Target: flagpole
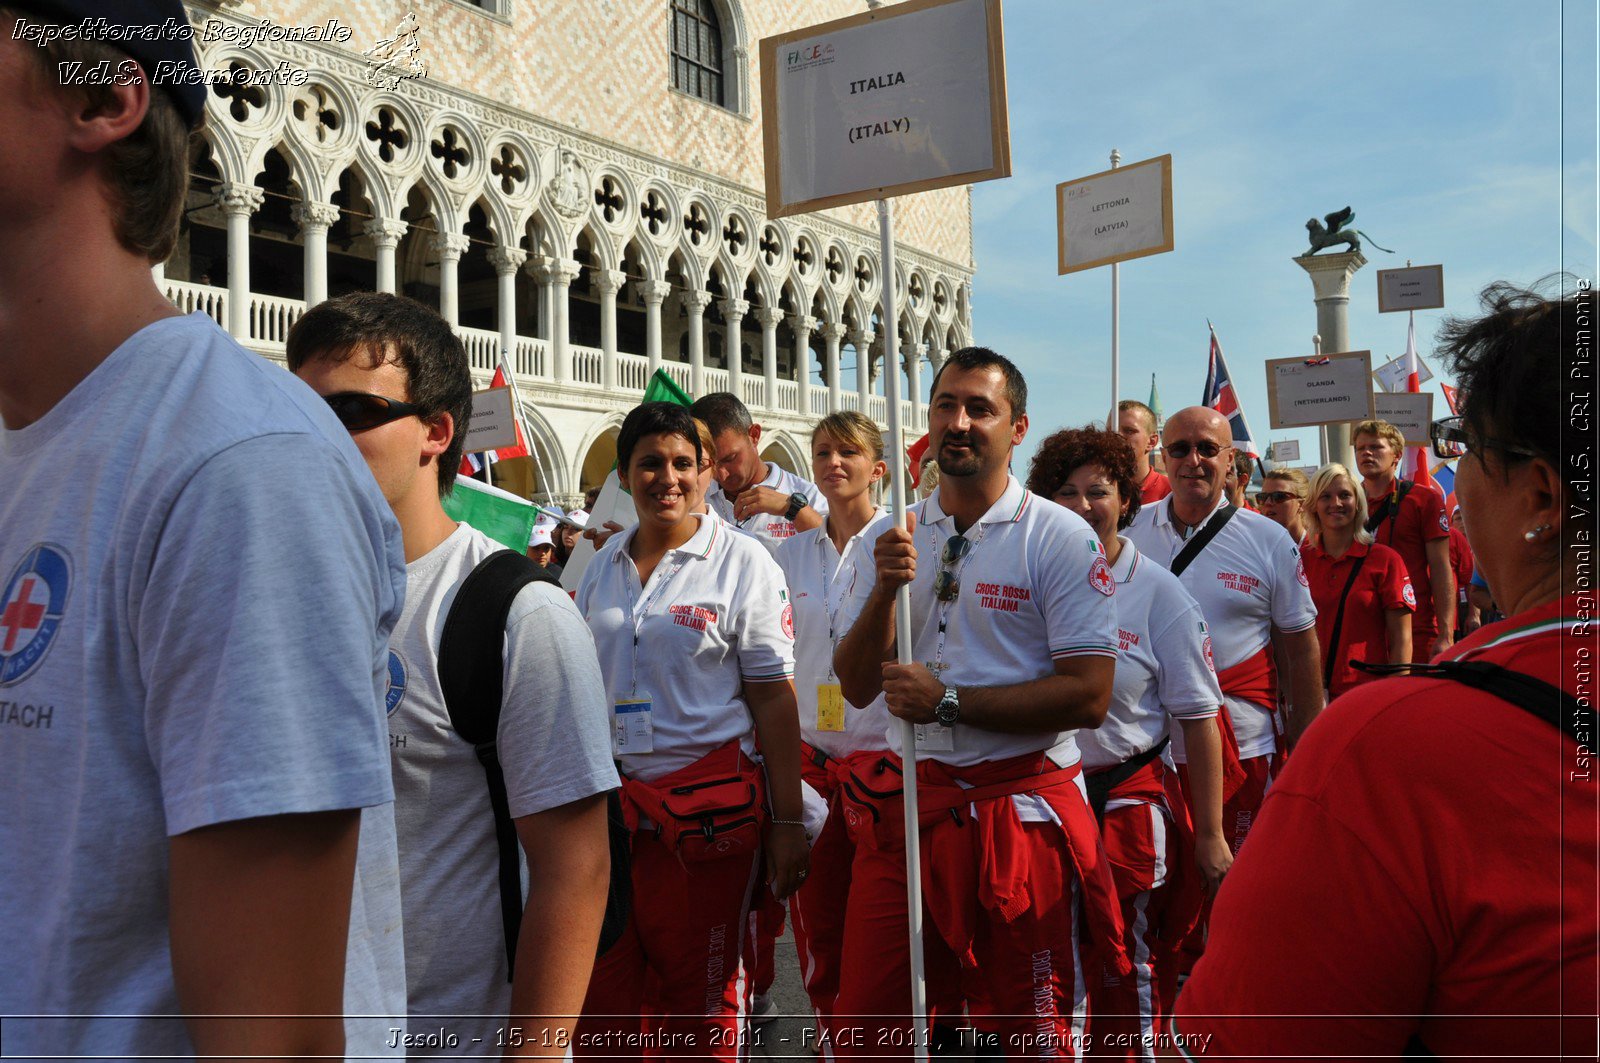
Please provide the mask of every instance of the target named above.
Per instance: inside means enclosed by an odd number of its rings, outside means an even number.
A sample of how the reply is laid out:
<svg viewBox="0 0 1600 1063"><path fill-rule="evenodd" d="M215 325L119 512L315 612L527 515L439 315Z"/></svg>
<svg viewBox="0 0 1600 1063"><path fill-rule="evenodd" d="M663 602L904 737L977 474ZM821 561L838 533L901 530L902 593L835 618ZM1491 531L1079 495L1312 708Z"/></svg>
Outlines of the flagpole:
<svg viewBox="0 0 1600 1063"><path fill-rule="evenodd" d="M920 845L915 726L908 720L901 720L904 819L914 1058L920 1062L928 1059L926 995L923 948L923 912L920 877ZM877 199L879 221L885 356L885 380L890 438L889 454L899 456L906 452L901 412L895 258L892 212L888 199ZM895 618L898 662L902 665L912 664L910 585L903 585L897 590ZM897 461L890 463L892 517L896 528L905 528L907 506L904 463Z"/></svg>
<svg viewBox="0 0 1600 1063"><path fill-rule="evenodd" d="M1118 431L1118 408L1120 389L1120 327L1119 318L1120 286L1120 262L1112 262L1111 267L1111 402L1107 431ZM1111 166L1114 171L1119 165L1121 157L1119 151L1113 147L1110 157Z"/></svg>
<svg viewBox="0 0 1600 1063"><path fill-rule="evenodd" d="M514 420L532 459L539 473L539 479L544 486L548 504L554 505L548 473L539 454L539 448L532 434L528 430L522 414L520 396L513 373L509 364L508 351L505 347L500 347L498 366L504 375L512 396Z"/></svg>
<svg viewBox="0 0 1600 1063"><path fill-rule="evenodd" d="M1319 426L1319 435L1321 454L1320 465L1328 465L1330 458L1328 426L1324 423ZM1315 356L1320 360L1322 348L1322 339L1320 334L1314 334L1313 339Z"/></svg>

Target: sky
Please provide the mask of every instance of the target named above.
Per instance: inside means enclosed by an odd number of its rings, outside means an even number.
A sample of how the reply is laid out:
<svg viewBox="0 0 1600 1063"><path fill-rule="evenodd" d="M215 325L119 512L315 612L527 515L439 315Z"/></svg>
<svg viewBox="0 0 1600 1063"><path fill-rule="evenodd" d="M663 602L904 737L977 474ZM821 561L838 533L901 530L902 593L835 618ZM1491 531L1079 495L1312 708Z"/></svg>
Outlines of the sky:
<svg viewBox="0 0 1600 1063"><path fill-rule="evenodd" d="M1369 262L1350 283L1349 346L1372 351L1374 368L1405 350L1406 313L1377 313L1377 269L1442 263L1447 307L1415 314L1418 350L1427 361L1443 316L1473 314L1483 285L1500 278L1526 284L1562 268L1593 280L1596 270L1596 8L1592 0L1330 0L1323 2L1005 0L1004 13L1012 177L973 185L974 339L1015 359L1029 381L1031 426L1014 468L1023 477L1036 443L1057 428L1104 419L1110 404L1110 267L1058 276L1054 189L1058 183L1107 169L1113 147L1127 164L1171 152L1176 250L1123 263L1120 269L1121 397L1147 400L1154 372L1164 414L1200 401L1206 371L1207 317L1214 324L1257 443L1299 438L1303 465L1318 461L1316 430L1270 430L1264 360L1311 354L1316 315L1310 279L1291 259L1307 250L1305 221L1351 205L1358 226L1395 255L1364 247Z"/></svg>

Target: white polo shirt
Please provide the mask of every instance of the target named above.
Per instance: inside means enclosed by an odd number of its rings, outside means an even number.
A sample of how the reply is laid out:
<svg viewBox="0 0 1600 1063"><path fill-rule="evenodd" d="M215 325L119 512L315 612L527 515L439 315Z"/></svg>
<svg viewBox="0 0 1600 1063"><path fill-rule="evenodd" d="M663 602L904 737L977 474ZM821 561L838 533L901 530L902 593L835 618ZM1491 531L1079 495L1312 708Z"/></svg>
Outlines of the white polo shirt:
<svg viewBox="0 0 1600 1063"><path fill-rule="evenodd" d="M731 526L759 540L774 556L779 544L795 535L797 531L796 525L782 514L756 514L741 522L735 519L732 501L725 496L719 483L713 481L706 494L706 500L712 511ZM768 472L760 485L774 489L787 496L796 493L805 494L811 508L825 517L828 511L826 502L814 484L782 468L773 462L767 462Z"/></svg>
<svg viewBox="0 0 1600 1063"><path fill-rule="evenodd" d="M585 573L574 600L594 637L614 721L619 699L649 698L653 733L653 752L620 754L618 762L626 775L649 782L687 766L736 738L748 754L753 751L752 718L742 693L742 682L786 680L793 675L793 612L780 568L752 537L733 534L729 525L701 514L699 530L683 546L667 552L642 588L628 549L638 524L609 539Z"/></svg>
<svg viewBox="0 0 1600 1063"><path fill-rule="evenodd" d="M1178 578L1200 606L1213 638L1214 664L1219 674L1270 649L1272 626L1293 633L1315 627L1316 615L1296 544L1281 525L1253 511L1239 510ZM1141 510L1126 534L1146 558L1169 567L1188 540L1170 520L1170 498ZM1274 749L1273 708L1224 694L1242 758L1262 756ZM1223 499L1204 522L1214 519ZM1175 739L1174 757L1181 752Z"/></svg>
<svg viewBox="0 0 1600 1063"><path fill-rule="evenodd" d="M1099 729L1079 731L1077 739L1086 769L1114 766L1155 746L1169 733L1168 718L1197 720L1214 717L1223 698L1210 659L1210 636L1199 605L1170 572L1140 556L1137 547L1123 536L1120 554L1112 568L1118 624L1119 651L1111 705L1107 718ZM1181 727L1172 727L1173 743L1181 740Z"/></svg>
<svg viewBox="0 0 1600 1063"><path fill-rule="evenodd" d="M877 539L889 525L889 514L880 506L863 529L847 541L842 556L823 526L799 533L781 544L775 556L786 578L795 614L795 676L802 737L811 745L836 758L859 750L885 748L884 737L891 721L882 695L863 709L846 702L843 731L819 731L817 685L839 683L833 672L833 649L846 630L843 623L847 608L857 596L864 597L874 582L873 552Z"/></svg>
<svg viewBox="0 0 1600 1063"><path fill-rule="evenodd" d="M948 687L986 687L1020 684L1054 674L1055 660L1082 655L1117 657L1115 587L1099 541L1081 517L1029 493L1011 476L1005 493L965 534L972 544L954 570L961 588L954 602L940 603L933 593L945 542L955 535L954 519L940 508L942 488L910 509L919 515L914 541L919 561L910 594L914 661L928 664ZM1079 761L1074 731L1004 734L956 723L947 750L918 749L917 760L932 759L954 766L969 766L1047 749L1062 767ZM902 754L898 722L887 731L888 747ZM852 603L852 624L870 588L863 588Z"/></svg>

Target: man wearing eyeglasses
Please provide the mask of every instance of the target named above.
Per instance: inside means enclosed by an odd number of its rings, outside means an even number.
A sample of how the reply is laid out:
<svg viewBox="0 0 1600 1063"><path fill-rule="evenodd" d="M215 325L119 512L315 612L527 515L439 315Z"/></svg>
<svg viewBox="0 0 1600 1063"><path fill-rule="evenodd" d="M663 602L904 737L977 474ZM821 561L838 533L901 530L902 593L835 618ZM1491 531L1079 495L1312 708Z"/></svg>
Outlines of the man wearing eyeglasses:
<svg viewBox="0 0 1600 1063"><path fill-rule="evenodd" d="M172 254L184 210L191 133L203 123L208 99L190 42L162 29L190 25L180 1L7 0L0 7L0 503L0 969L0 1007L7 1055L70 1058L386 1055L390 1017L344 1024L334 1015L399 1015L404 1000L392 798L382 712L385 645L404 598L399 531L346 435L321 402L285 373L240 346L203 313L180 315L150 272ZM106 84L63 84L62 68L102 69L117 72Z"/></svg>
<svg viewBox="0 0 1600 1063"><path fill-rule="evenodd" d="M1428 588L1428 593L1418 593L1417 608L1412 617L1413 662L1426 663L1454 643L1456 588L1450 560L1449 521L1440 492L1398 479L1397 472L1405 447L1404 435L1394 426L1378 419L1359 422L1352 431L1352 443L1368 506L1367 528L1374 540L1399 552L1414 588Z"/></svg>
<svg viewBox="0 0 1600 1063"><path fill-rule="evenodd" d="M413 1055L477 1053L519 1044L524 1055L563 1055L586 991L606 900L609 866L605 794L620 785L610 756L609 717L595 647L581 616L565 593L549 582L531 582L516 595L505 623L502 695L496 742L509 811L526 861L524 907L511 961L498 878L500 853L488 785L474 746L454 730L441 686L438 657L445 619L466 578L501 545L445 514L441 500L454 485L471 406L471 380L466 353L446 322L426 306L394 295L362 291L325 302L305 313L287 337L289 367L323 398L349 432L400 524L408 578L403 612L390 639L388 709L405 926L405 960ZM521 1037L506 1040L507 1015Z"/></svg>
<svg viewBox="0 0 1600 1063"><path fill-rule="evenodd" d="M1179 579L1200 604L1213 641L1213 655L1227 710L1218 717L1231 731L1245 779L1225 801L1223 817L1230 844L1237 854L1263 800L1281 753L1292 747L1324 706L1315 613L1297 545L1281 525L1255 512L1229 506L1223 489L1235 452L1227 419L1212 409L1195 406L1180 411L1166 422L1163 441L1174 491L1165 502L1141 510L1126 534L1143 555L1179 572ZM1172 753L1180 767L1186 762L1181 734L1173 734ZM1275 645L1290 674L1273 678ZM1280 686L1288 696L1282 721L1276 713Z"/></svg>
<svg viewBox="0 0 1600 1063"><path fill-rule="evenodd" d="M846 781L846 819L873 841L858 846L845 929L847 947L836 1006L837 1013L904 1017L908 1007L905 848L897 786L901 761L914 759L922 814L929 1000L947 1006L965 999L974 1025L1012 1056L1068 1056L1081 1049L1087 1005L1083 969L1129 971L1114 886L1092 814L1082 796L1076 729L1099 727L1107 713L1118 643L1112 579L1097 538L1081 517L1028 493L1009 471L1010 456L1027 432L1026 384L1014 364L989 349L974 347L953 352L933 381L929 437L941 471L938 489L908 512L908 527L885 531L857 579L875 582L851 607L858 615L834 656L848 702L869 705L882 690L892 714L917 726L916 749L905 751L898 720L887 733L895 767ZM896 590L909 583L912 664L899 665L894 633ZM909 1041L873 1034L858 1051L878 1054Z"/></svg>

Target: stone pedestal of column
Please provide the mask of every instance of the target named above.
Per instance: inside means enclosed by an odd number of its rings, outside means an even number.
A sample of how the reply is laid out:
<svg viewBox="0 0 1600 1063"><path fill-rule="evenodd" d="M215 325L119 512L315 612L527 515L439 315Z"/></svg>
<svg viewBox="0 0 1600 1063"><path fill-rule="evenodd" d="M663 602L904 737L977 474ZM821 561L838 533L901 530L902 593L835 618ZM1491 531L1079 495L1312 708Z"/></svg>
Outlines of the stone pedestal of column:
<svg viewBox="0 0 1600 1063"><path fill-rule="evenodd" d="M1322 349L1325 354L1351 350L1348 328L1349 285L1351 278L1368 261L1359 251L1335 254L1298 256L1294 260L1311 278L1317 312L1317 332L1322 338ZM1355 466L1349 424L1328 425L1329 461L1339 462L1353 471Z"/></svg>

